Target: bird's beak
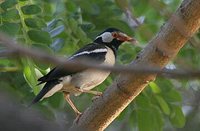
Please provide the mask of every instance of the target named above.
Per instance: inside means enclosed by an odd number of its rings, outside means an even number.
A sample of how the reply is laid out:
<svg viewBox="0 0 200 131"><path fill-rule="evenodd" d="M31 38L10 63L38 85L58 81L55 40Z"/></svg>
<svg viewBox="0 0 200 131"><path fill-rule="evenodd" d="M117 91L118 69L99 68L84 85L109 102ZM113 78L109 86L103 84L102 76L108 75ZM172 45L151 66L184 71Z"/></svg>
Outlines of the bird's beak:
<svg viewBox="0 0 200 131"><path fill-rule="evenodd" d="M125 43L125 41L129 42L133 44L137 44L138 43L137 40L132 37L129 36L123 33L119 32L118 32L113 35L117 40L124 41Z"/></svg>

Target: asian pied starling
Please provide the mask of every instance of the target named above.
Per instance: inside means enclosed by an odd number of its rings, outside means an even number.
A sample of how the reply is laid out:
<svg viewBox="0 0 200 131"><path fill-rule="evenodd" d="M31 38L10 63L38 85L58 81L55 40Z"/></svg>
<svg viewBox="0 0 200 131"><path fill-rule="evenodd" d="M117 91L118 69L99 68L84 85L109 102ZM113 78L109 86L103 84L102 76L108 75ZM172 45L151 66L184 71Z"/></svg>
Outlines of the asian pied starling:
<svg viewBox="0 0 200 131"><path fill-rule="evenodd" d="M84 92L85 93L90 93L98 96L102 94L101 92L96 91L92 91L91 89L102 83L108 76L110 73L109 71L105 71L94 69L89 69L89 68L74 72L75 71L66 71L62 66L58 66L54 68L48 73L48 74L38 79L39 83L40 84L45 83L44 87L34 99L31 104L33 104L39 101L44 98L52 96L55 93L60 91L64 93L64 96L66 100L70 105L78 116L79 115L81 114L70 99L70 95L78 95ZM91 43L87 45L80 49L69 58L67 59L68 61L75 60L79 60L88 59L93 61L101 65L101 64L106 65L114 65L117 53L118 48L122 43L126 41L134 43L136 40L129 36L125 34L119 30L115 28L108 28L97 36L95 40Z"/></svg>

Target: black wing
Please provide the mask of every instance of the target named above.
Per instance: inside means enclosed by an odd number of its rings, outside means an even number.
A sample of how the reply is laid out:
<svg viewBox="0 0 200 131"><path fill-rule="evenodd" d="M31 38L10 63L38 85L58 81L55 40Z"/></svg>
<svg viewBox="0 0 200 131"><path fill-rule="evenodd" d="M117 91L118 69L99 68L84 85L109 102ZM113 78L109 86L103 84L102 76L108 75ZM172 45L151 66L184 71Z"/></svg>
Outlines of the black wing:
<svg viewBox="0 0 200 131"><path fill-rule="evenodd" d="M79 50L75 53L68 59L69 61L72 60L78 61L79 60L88 60L88 59L99 63L100 65L103 61L104 63L107 48L103 45L92 43L93 44L89 44ZM74 72L75 71L66 71L62 66L58 66L53 69L46 75L37 80L41 82L39 84L47 82L53 80L55 80L68 75L72 75L73 74L81 71L85 69L83 69L79 70Z"/></svg>

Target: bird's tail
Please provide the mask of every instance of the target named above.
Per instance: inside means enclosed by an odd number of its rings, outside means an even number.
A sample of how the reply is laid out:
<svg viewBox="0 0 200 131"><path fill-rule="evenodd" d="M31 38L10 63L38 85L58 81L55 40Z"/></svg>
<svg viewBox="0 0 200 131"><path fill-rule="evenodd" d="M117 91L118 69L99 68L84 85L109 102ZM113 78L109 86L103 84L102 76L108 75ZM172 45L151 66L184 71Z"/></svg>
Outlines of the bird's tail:
<svg viewBox="0 0 200 131"><path fill-rule="evenodd" d="M47 82L39 93L33 100L29 105L28 107L29 107L41 100L45 95L46 94L56 85L60 83L59 82L58 80L52 80L48 82Z"/></svg>

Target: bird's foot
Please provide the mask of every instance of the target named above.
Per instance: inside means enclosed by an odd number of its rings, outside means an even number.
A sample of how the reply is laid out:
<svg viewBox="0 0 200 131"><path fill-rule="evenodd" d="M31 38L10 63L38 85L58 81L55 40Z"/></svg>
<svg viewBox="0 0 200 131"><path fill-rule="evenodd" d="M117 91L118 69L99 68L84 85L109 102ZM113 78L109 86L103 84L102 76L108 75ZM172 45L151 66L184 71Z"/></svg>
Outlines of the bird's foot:
<svg viewBox="0 0 200 131"><path fill-rule="evenodd" d="M83 93L87 93L92 94L96 96L101 96L102 94L102 92L90 90L80 89L76 89L80 92Z"/></svg>
<svg viewBox="0 0 200 131"><path fill-rule="evenodd" d="M98 97L102 96L102 94L104 93L96 91L96 95L95 93L96 97Z"/></svg>
<svg viewBox="0 0 200 131"><path fill-rule="evenodd" d="M79 120L82 115L82 113L80 112L76 112L76 117L74 121L75 124L77 124Z"/></svg>
<svg viewBox="0 0 200 131"><path fill-rule="evenodd" d="M82 114L82 113L77 110L75 113L77 117L78 116Z"/></svg>
<svg viewBox="0 0 200 131"><path fill-rule="evenodd" d="M92 102L96 101L100 96L95 96L93 97L92 98Z"/></svg>
<svg viewBox="0 0 200 131"><path fill-rule="evenodd" d="M92 98L92 102L96 101L98 98L102 96L102 92L98 92L100 93L98 94L93 97Z"/></svg>

